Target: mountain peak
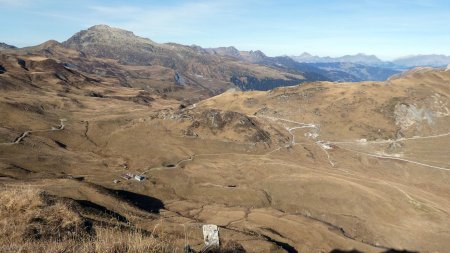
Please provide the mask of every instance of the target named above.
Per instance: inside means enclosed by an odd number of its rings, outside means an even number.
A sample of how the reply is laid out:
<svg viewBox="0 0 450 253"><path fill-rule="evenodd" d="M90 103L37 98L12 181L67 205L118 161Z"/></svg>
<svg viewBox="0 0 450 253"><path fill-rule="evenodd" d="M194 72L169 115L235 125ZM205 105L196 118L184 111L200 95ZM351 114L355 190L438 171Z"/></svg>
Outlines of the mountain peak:
<svg viewBox="0 0 450 253"><path fill-rule="evenodd" d="M91 27L86 30L85 31L91 34L95 34L105 36L113 36L118 37L116 36L121 36L138 37L133 32L119 28L113 27L104 24L100 24Z"/></svg>
<svg viewBox="0 0 450 253"><path fill-rule="evenodd" d="M97 24L99 25L95 25L87 29L90 30L99 30L112 29L112 27L108 25L104 24Z"/></svg>
<svg viewBox="0 0 450 253"><path fill-rule="evenodd" d="M297 57L313 57L313 55L307 52L303 52L302 54Z"/></svg>
<svg viewBox="0 0 450 253"><path fill-rule="evenodd" d="M86 31L97 33L114 34L122 34L130 36L136 36L133 32L123 29L109 26L107 25L101 24L90 27Z"/></svg>
<svg viewBox="0 0 450 253"><path fill-rule="evenodd" d="M261 58L265 58L266 56L263 52L259 50L255 50L255 51L252 50L248 53L251 55L255 57Z"/></svg>
<svg viewBox="0 0 450 253"><path fill-rule="evenodd" d="M214 50L219 50L228 52L239 53L239 50L237 49L233 46L230 46L226 47L219 47Z"/></svg>
<svg viewBox="0 0 450 253"><path fill-rule="evenodd" d="M64 46L73 49L99 57L104 57L123 60L130 63L143 63L149 60L146 58L142 58L142 53L145 52L152 51L156 43L148 39L137 36L132 32L118 28L107 26L109 25L96 25L77 33L63 43ZM133 57L125 57L132 52Z"/></svg>
<svg viewBox="0 0 450 253"><path fill-rule="evenodd" d="M227 46L229 47L225 47L225 49L231 52L239 52L239 50L233 46Z"/></svg>
<svg viewBox="0 0 450 253"><path fill-rule="evenodd" d="M41 46L45 47L49 47L58 46L62 44L55 40L49 40L45 42L40 45Z"/></svg>
<svg viewBox="0 0 450 253"><path fill-rule="evenodd" d="M342 57L339 58L343 59L348 60L351 62L369 62L367 61L376 62L381 62L381 61L378 57L374 55L370 55L363 53L359 53L355 55L346 55Z"/></svg>
<svg viewBox="0 0 450 253"><path fill-rule="evenodd" d="M227 46L229 47L225 47L211 48L207 49L208 52L224 56L228 56L236 58L241 58L241 54L240 51L233 46Z"/></svg>
<svg viewBox="0 0 450 253"><path fill-rule="evenodd" d="M77 33L69 39L62 43L67 46L72 47L77 44L95 43L110 44L114 44L116 45L121 44L125 44L138 42L143 43L154 43L149 39L143 38L136 36L133 32L122 29L109 26L108 25L100 24L101 25L96 25L89 28L81 31Z"/></svg>

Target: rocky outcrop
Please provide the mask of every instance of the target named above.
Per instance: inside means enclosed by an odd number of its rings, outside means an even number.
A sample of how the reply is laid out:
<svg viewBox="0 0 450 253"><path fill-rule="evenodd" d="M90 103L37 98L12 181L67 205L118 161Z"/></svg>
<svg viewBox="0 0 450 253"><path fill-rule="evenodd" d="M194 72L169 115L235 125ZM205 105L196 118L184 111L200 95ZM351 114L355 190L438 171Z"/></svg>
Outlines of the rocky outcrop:
<svg viewBox="0 0 450 253"><path fill-rule="evenodd" d="M198 137L198 133L206 130L214 135L220 134L235 135L240 136L240 139L256 143L260 142L265 143L271 143L271 134L267 131L255 120L241 113L230 111L223 111L215 109L203 110L201 113L193 113L185 112L191 116L185 116L181 118L190 118L192 123L184 132L186 136L194 137Z"/></svg>
<svg viewBox="0 0 450 253"><path fill-rule="evenodd" d="M17 47L10 45L9 45L5 43L0 42L0 50L9 49L16 49Z"/></svg>

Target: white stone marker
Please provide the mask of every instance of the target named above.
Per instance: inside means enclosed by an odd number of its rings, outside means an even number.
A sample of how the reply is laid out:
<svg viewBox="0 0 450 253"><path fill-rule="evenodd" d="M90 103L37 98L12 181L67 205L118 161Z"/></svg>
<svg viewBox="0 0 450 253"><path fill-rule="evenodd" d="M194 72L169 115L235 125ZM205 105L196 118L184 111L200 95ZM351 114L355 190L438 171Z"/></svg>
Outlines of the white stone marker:
<svg viewBox="0 0 450 253"><path fill-rule="evenodd" d="M220 242L219 241L219 229L216 225L210 224L206 224L208 225L203 225L203 232L205 247L207 248L211 247L215 247L215 246L219 247Z"/></svg>

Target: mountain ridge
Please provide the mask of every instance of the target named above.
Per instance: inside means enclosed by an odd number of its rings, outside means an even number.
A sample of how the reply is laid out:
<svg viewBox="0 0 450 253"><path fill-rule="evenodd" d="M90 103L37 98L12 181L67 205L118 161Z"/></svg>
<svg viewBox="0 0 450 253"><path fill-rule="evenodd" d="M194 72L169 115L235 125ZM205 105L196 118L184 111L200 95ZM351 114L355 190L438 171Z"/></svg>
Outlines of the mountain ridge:
<svg viewBox="0 0 450 253"><path fill-rule="evenodd" d="M305 52L297 56L289 56L293 59L299 62L312 63L347 63L345 62L362 64L371 66L375 66L395 68L401 69L417 67L444 67L450 63L450 56L442 54L426 54L410 55L397 58L390 61L385 61L380 59L375 55L368 55L363 53L359 53L354 55L346 55L338 57L334 57L326 56L322 57L308 53L309 52Z"/></svg>
<svg viewBox="0 0 450 253"><path fill-rule="evenodd" d="M338 57L333 58L328 56L322 57L310 54L310 53L305 52L298 56L289 56L293 59L299 62L314 63L328 63L343 62L356 63L370 65L379 65L383 63L384 62L377 57L378 56L372 55L368 55L363 53L359 53L354 55L346 55Z"/></svg>
<svg viewBox="0 0 450 253"><path fill-rule="evenodd" d="M117 61L114 65L124 65L127 71L119 70L115 67L107 73L118 78L123 85L137 85L129 77L139 75L128 70L134 66L147 66L153 69L159 68L158 73L158 82L171 78L176 89L194 86L198 89L204 90L204 94L214 95L233 87L237 87L243 90L266 90L281 86L295 85L304 82L319 81L352 82L361 81L383 81L405 69L394 64L381 61L377 56L364 54L348 55L336 58L326 57L322 58L306 53L302 53L303 60L296 60L291 57L285 56L269 57L260 50L240 51L235 46L212 48L204 48L195 45L189 46L173 43L157 43L147 38L140 37L129 31L104 25L96 25L80 31L61 43L51 40L37 46L10 50L31 52L35 51L42 52L48 56L56 53L60 59L65 59L71 66L77 66L85 71L89 71L89 67L84 67L91 58L110 59ZM221 82L213 87L208 80L217 80ZM104 67L98 66L98 68L91 68L98 72L104 71ZM143 79L138 86L143 87ZM101 64L114 64L109 61ZM313 59L308 62L304 59ZM70 57L63 55L68 53Z"/></svg>
<svg viewBox="0 0 450 253"><path fill-rule="evenodd" d="M15 49L18 47L11 45L7 44L2 42L0 42L0 50L5 49Z"/></svg>
<svg viewBox="0 0 450 253"><path fill-rule="evenodd" d="M308 80L317 81L335 81L339 82L352 81L377 80L386 80L391 75L396 74L400 71L388 71L384 69L380 69L372 70L378 67L371 67L370 66L371 71L366 70L370 67L355 64L352 66L353 72L347 70L338 66L331 68L324 68L321 66L314 63L310 63L298 62L287 56L281 56L269 57L259 50L253 51L240 51L234 47L230 46L231 47L208 48L207 51L212 54L218 54L224 56L233 58L252 63L264 65L289 71L300 71ZM371 75L370 73L386 72L385 74L377 75Z"/></svg>
<svg viewBox="0 0 450 253"><path fill-rule="evenodd" d="M449 56L442 54L434 54L424 55L418 54L420 55L415 55L407 56L396 59L392 61L395 64L410 67L418 67L422 66L433 67L446 67L449 63L450 65L450 56Z"/></svg>
<svg viewBox="0 0 450 253"><path fill-rule="evenodd" d="M14 53L23 55L34 54L42 54L46 56L63 62L77 70L115 80L113 82L123 86L141 88L148 90L156 89L165 94L174 94L179 100L184 96L186 100L193 101L209 97L220 93L232 88L247 89L270 89L280 86L295 85L308 80L299 72L292 73L261 65L238 61L216 55L211 55L201 48L194 46L187 46L174 43L159 44L151 40L137 36L128 31L103 25L97 25L77 33L62 43L52 40L48 41L36 46L18 49L14 49Z"/></svg>

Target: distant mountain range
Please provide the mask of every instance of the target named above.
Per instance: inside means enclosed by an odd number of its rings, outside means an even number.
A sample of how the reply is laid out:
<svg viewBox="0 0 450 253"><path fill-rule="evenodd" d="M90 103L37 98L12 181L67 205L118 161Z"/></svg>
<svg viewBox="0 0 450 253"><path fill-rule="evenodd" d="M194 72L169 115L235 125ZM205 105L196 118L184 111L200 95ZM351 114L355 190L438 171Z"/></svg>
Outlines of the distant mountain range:
<svg viewBox="0 0 450 253"><path fill-rule="evenodd" d="M450 64L450 56L442 55L437 55L433 54L429 55L418 55L408 56L396 59L392 61L384 61L380 60L377 56L373 55L367 55L362 53L354 55L347 55L340 57L321 57L310 54L306 52L298 56L289 56L297 62L308 63L354 63L371 66L380 66L389 68L406 69L416 67L444 67Z"/></svg>
<svg viewBox="0 0 450 253"><path fill-rule="evenodd" d="M302 72L305 77L309 80L333 81L342 82L350 81L351 82L371 80L374 81L383 81L391 76L401 72L401 70L396 68L392 68L386 65L375 56L368 56L361 54L353 56L345 56L338 58L332 58L328 57L322 58L304 53L300 58L284 56L269 57L259 50L255 51L240 51L233 47L206 48L206 51L210 53L229 57L256 64L260 64L288 71L297 71Z"/></svg>
<svg viewBox="0 0 450 253"><path fill-rule="evenodd" d="M421 66L432 67L444 67L450 64L450 56L442 55L438 55L432 54L434 55L420 55L403 57L395 60L392 62L395 64L408 67L417 67Z"/></svg>
<svg viewBox="0 0 450 253"><path fill-rule="evenodd" d="M267 90L282 86L296 85L303 82L322 81L347 82L366 81L383 81L410 68L421 66L443 67L450 63L450 57L441 55L416 56L406 57L390 62L386 62L373 55L358 54L342 56L337 58L316 56L306 53L299 56L285 56L269 57L259 50L241 51L233 47L205 48L196 45L188 46L172 43L157 43L149 39L136 36L133 32L111 27L104 25L98 25L77 33L66 41L61 43L51 40L37 46L24 48L18 48L0 42L0 52L28 55L32 54L43 55L63 63L69 68L110 79L116 79L118 84L124 86L158 90L164 93L177 94L184 97L187 90L199 97L189 99L198 99L211 96L232 88L238 88L242 90Z"/></svg>
<svg viewBox="0 0 450 253"><path fill-rule="evenodd" d="M338 63L336 62L344 63L342 62L349 63L354 63L368 65L383 65L384 62L374 55L368 55L360 53L361 54L351 55L347 55L340 57L335 58L331 57L321 57L313 55L310 54L306 52L298 56L291 56L291 58L295 60L295 61L307 63Z"/></svg>

